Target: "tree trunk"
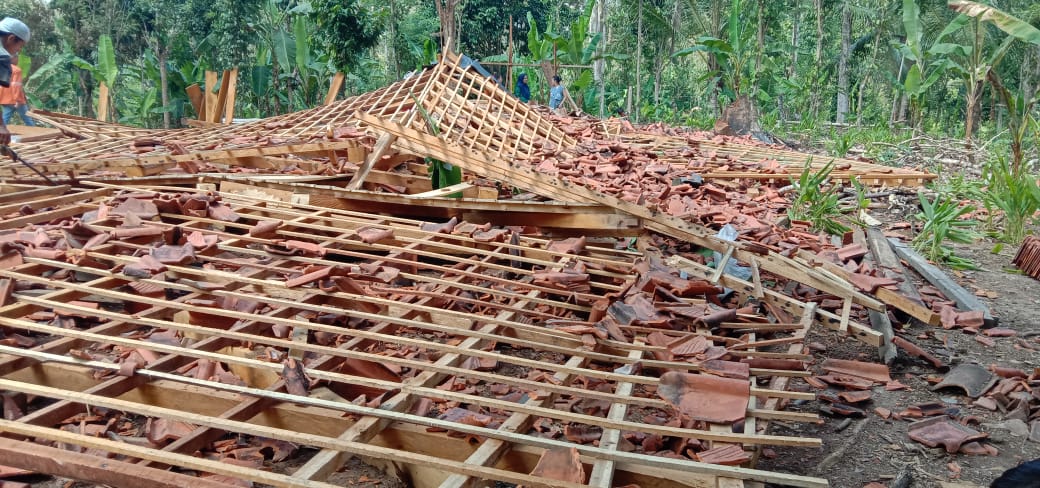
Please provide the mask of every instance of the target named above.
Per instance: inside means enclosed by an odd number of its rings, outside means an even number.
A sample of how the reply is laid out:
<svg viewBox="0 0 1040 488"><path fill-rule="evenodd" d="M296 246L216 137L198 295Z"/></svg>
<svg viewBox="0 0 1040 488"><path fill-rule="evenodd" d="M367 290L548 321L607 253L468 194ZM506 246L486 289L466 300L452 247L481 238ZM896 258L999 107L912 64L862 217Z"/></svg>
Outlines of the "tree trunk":
<svg viewBox="0 0 1040 488"><path fill-rule="evenodd" d="M814 120L818 118L821 99L822 83L823 49L823 39L824 35L823 20L823 4L822 0L814 0L814 4L816 16L817 37L816 41L815 58L814 56L816 78L814 81L814 89L811 96L810 111L811 116Z"/></svg>
<svg viewBox="0 0 1040 488"><path fill-rule="evenodd" d="M849 110L849 62L851 46L851 36L852 14L848 0L846 0L842 6L841 49L838 64L838 91L836 103L836 113L835 122L843 125L846 121L846 116Z"/></svg>
<svg viewBox="0 0 1040 488"><path fill-rule="evenodd" d="M606 6L607 0L598 0L596 5L593 9L590 21L590 30L593 35L600 34L601 41L597 47L597 54L602 55L607 41L605 32ZM599 117L605 116L605 60L601 58L593 62L593 75L599 94Z"/></svg>
<svg viewBox="0 0 1040 488"><path fill-rule="evenodd" d="M442 51L447 52L456 50L458 40L456 37L457 30L456 13L456 8L461 0L434 0L440 23L441 33L441 42Z"/></svg>
<svg viewBox="0 0 1040 488"><path fill-rule="evenodd" d="M637 14L637 38L635 76L635 109L634 120L638 123L640 118L639 115L641 104L641 72L642 54L643 32L642 28L643 12L643 0L639 0Z"/></svg>
<svg viewBox="0 0 1040 488"><path fill-rule="evenodd" d="M655 56L654 89L654 104L659 105L662 87L663 71L667 67L670 55L675 49L675 40L681 27L680 2L676 1L673 8L672 17L670 22L671 31L668 36L666 45L663 49L659 49Z"/></svg>
<svg viewBox="0 0 1040 488"><path fill-rule="evenodd" d="M1033 47L1029 47L1024 54L1023 62L1021 66L1019 79L1021 80L1022 92L1026 101L1031 100L1037 92L1038 87L1034 81L1040 79L1040 45Z"/></svg>
<svg viewBox="0 0 1040 488"><path fill-rule="evenodd" d="M862 125L863 105L864 101L865 89L867 84L865 79L861 79L859 83L858 88L856 108L856 126L858 127Z"/></svg>
<svg viewBox="0 0 1040 488"><path fill-rule="evenodd" d="M279 67L276 55L275 57L272 52L272 71L271 80L274 96L272 96L273 102L273 115L279 115L281 112L281 107L280 100L278 96L280 92L279 73ZM206 107L207 111L212 109L210 107Z"/></svg>
<svg viewBox="0 0 1040 488"><path fill-rule="evenodd" d="M983 86L983 81L981 80L968 87L965 120L965 147L970 150L972 146L972 139L977 119L978 106Z"/></svg>
<svg viewBox="0 0 1040 488"><path fill-rule="evenodd" d="M799 50L798 48L799 38L800 24L802 17L802 11L799 4L801 0L794 0L794 7L797 13L793 16L792 23L791 48L791 61L787 73L789 80L793 83L797 78L797 66ZM785 107L785 96L781 95L778 100L780 114L782 119L786 121L788 117L787 111Z"/></svg>
<svg viewBox="0 0 1040 488"><path fill-rule="evenodd" d="M654 104L657 105L660 103L660 97L662 76L664 64L663 62L658 64L655 68L654 79Z"/></svg>
<svg viewBox="0 0 1040 488"><path fill-rule="evenodd" d="M397 21L396 2L393 0L389 0L390 18L388 23L389 43L389 54L392 58L391 63L394 70L395 81L401 78L399 58L396 51L396 47L394 43L397 38Z"/></svg>
<svg viewBox="0 0 1040 488"><path fill-rule="evenodd" d="M169 102L169 89L168 84L167 61L168 53L165 46L162 46L157 49L157 54L159 66L160 82L160 91L163 110L163 127L167 129L171 127L171 118Z"/></svg>
<svg viewBox="0 0 1040 488"><path fill-rule="evenodd" d="M711 35L719 39L721 32L721 9L720 0L713 0L711 11ZM716 118L720 116L722 112L722 108L719 98L721 87L721 76L719 81L713 84L709 97L709 102ZM708 61L708 71L719 71L719 65L717 56L709 52Z"/></svg>
<svg viewBox="0 0 1040 488"><path fill-rule="evenodd" d="M901 112L900 105L904 98L901 91L897 91L897 89L893 87L893 101L889 124L890 127L894 127L897 122L899 121ZM902 75L905 62L905 56L900 55L900 64L895 78L902 84Z"/></svg>
<svg viewBox="0 0 1040 488"><path fill-rule="evenodd" d="M757 17L757 44L754 73L752 82L753 86L757 80L757 76L761 71L761 63L764 49L765 26L763 13L764 7L764 0L758 0Z"/></svg>

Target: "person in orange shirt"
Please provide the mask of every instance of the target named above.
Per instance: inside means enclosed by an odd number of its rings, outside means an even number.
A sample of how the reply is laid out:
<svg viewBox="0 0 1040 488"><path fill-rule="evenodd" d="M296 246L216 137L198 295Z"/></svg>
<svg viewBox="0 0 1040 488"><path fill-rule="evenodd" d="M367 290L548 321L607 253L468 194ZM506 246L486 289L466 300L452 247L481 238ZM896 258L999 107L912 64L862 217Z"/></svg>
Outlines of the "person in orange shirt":
<svg viewBox="0 0 1040 488"><path fill-rule="evenodd" d="M22 21L9 17L5 17L0 22L0 87L9 87L11 83L12 67L11 58L17 55L30 39L30 30ZM5 145L11 142L11 134L0 118L0 145Z"/></svg>
<svg viewBox="0 0 1040 488"><path fill-rule="evenodd" d="M2 114L4 126L8 125L13 114L17 112L25 125L30 126L35 126L33 119L27 115L28 109L27 101L22 82L22 71L17 64L17 56L15 56L11 68L11 81L9 87L0 87L0 105L2 105Z"/></svg>

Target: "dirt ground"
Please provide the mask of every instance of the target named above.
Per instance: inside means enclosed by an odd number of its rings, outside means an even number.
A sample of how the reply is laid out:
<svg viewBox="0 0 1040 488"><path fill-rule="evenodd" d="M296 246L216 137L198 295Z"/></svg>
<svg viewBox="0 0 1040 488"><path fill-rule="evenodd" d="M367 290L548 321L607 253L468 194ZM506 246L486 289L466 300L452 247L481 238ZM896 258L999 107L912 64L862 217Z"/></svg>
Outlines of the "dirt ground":
<svg viewBox="0 0 1040 488"><path fill-rule="evenodd" d="M1040 458L1040 444L1015 435L1005 428L1003 415L970 405L972 400L956 389L932 391L925 376L942 374L925 361L901 354L891 366L892 377L911 387L906 391L886 391L881 385L872 390L873 398L864 408L867 417L843 425L844 418L821 415L822 422L817 425L779 424L773 433L818 437L823 440L823 449L777 448L778 457L760 461L758 468L824 477L836 488L859 488L871 482L889 486L895 476L906 470L912 478L913 488L986 487L1004 471L1024 461ZM976 363L985 367L993 364L1029 370L1040 366L1040 354L1016 346L1019 339L1034 340L1040 333L1040 282L1026 276L1007 272L1017 249L1007 245L999 254L991 254L992 242L984 241L972 245L954 246L959 255L972 259L981 269L961 272L946 270L971 292L977 289L996 292L996 299L983 298L1003 326L1018 330L1018 337L995 338L996 346L989 347L977 342L973 335L920 324L908 327L906 336L950 364ZM936 401L942 402L960 413L977 417L981 423L972 427L989 434L989 442L1000 451L998 456L949 455L942 447L932 449L909 439L907 430L910 420L884 420L872 411L879 406L898 413L911 405ZM807 341L822 343L828 349L815 355L818 362L826 358L869 360L877 356L872 349L851 339L817 329ZM798 411L819 412L819 400L788 407ZM808 385L798 379L793 387L811 390ZM824 462L833 453L839 454Z"/></svg>

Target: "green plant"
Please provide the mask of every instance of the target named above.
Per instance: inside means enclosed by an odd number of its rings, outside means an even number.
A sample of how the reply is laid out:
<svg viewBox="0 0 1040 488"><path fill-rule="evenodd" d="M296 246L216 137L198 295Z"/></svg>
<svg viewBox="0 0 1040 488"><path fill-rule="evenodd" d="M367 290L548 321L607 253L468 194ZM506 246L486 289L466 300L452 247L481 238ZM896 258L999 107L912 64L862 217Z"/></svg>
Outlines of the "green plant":
<svg viewBox="0 0 1040 488"><path fill-rule="evenodd" d="M833 169L833 160L816 172L811 171L811 159L806 165L797 181L791 181L796 191L796 196L788 210L788 215L791 220L809 221L814 229L826 231L831 234L841 235L851 230L837 220L842 214L839 202L841 195L836 186L829 184L830 173Z"/></svg>
<svg viewBox="0 0 1040 488"><path fill-rule="evenodd" d="M985 193L983 189L984 183L976 179L967 177L962 173L956 173L944 182L933 185L932 189L941 194L949 195L958 199L965 200L984 201Z"/></svg>
<svg viewBox="0 0 1040 488"><path fill-rule="evenodd" d="M78 57L72 58L72 64L76 67L86 71L90 73L92 77L102 85L106 86L110 90L114 89L119 70L115 60L115 53L112 40L108 35L101 35L98 41L97 54L97 61L94 65L88 61ZM109 101L99 101L99 107ZM111 91L109 91L109 99L111 99Z"/></svg>
<svg viewBox="0 0 1040 488"><path fill-rule="evenodd" d="M853 130L836 131L831 130L832 150L835 157L844 158L855 144L856 134Z"/></svg>
<svg viewBox="0 0 1040 488"><path fill-rule="evenodd" d="M437 189L448 187L462 182L462 175L461 168L455 165L430 157L426 157L425 160L428 165L432 188ZM439 137L440 135L439 127L436 121L425 109L418 100L414 93L411 93L411 97L433 135ZM463 193L457 192L446 196L449 198L461 198Z"/></svg>
<svg viewBox="0 0 1040 488"><path fill-rule="evenodd" d="M855 192L856 205L855 209L856 211L868 209L871 202L867 195L868 191L867 187L860 182L858 177L854 176L850 178L850 183Z"/></svg>
<svg viewBox="0 0 1040 488"><path fill-rule="evenodd" d="M906 35L904 43L893 43L893 47L898 51L903 58L911 63L903 81L896 84L909 97L911 125L920 129L922 120L927 92L952 65L948 55L958 46L945 42L947 38L967 25L969 18L962 16L956 17L942 30L930 45L926 47L924 41L925 25L921 17L921 12L916 0L903 0L902 20Z"/></svg>
<svg viewBox="0 0 1040 488"><path fill-rule="evenodd" d="M951 249L943 245L946 241L962 243L971 243L980 236L974 231L977 221L963 218L975 210L974 206L960 205L958 201L939 195L932 202L922 194L918 194L922 211L915 215L916 219L922 222L922 227L912 242L914 249L923 254L929 259L938 262L943 262L956 269L976 269L974 263L967 259L956 256Z"/></svg>
<svg viewBox="0 0 1040 488"><path fill-rule="evenodd" d="M997 238L1011 244L1018 244L1024 239L1026 232L1025 228L1026 224L1040 208L1040 188L1037 184L1037 177L1030 175L1016 175L1006 158L1000 157L986 166L987 190L984 194L984 201L990 210L1000 210L1003 216L1001 228Z"/></svg>

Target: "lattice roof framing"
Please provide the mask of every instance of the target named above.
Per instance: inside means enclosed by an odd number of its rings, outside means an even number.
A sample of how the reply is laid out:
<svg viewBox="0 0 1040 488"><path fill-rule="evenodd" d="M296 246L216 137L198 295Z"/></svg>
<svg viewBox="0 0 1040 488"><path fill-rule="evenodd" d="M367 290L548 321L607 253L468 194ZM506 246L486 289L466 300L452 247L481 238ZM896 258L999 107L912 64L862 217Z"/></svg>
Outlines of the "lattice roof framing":
<svg viewBox="0 0 1040 488"><path fill-rule="evenodd" d="M648 276L632 267L637 254L587 245L572 254L546 241L457 225L451 230L409 220L305 206L291 206L224 194L222 201L170 191L156 193L110 186L75 195L75 202L54 195L8 203L1 211L28 206L42 211L0 223L0 238L36 244L19 259L5 253L0 278L18 284L0 306L0 389L57 401L30 404L25 416L0 422L1 432L144 460L127 477L166 479L151 467L173 466L280 486L319 486L352 455L404 464L408 469L435 468L412 480L419 486L461 486L471 477L537 486L580 486L529 474L547 450L575 447L590 476L585 487L637 483L647 486L716 486L721 478L814 487L827 486L826 480L619 450L618 443L629 434L698 440L704 453L734 442L751 451L762 445L820 446L819 439L766 435L768 420L814 421L815 415L775 411L780 399L812 398L811 394L782 391L789 378L807 375L804 371L751 368L743 433L734 433L730 425L657 425L644 419L673 411L655 394L661 370L703 374L706 363L682 361L677 345L707 338L733 357L803 360L801 341L813 318L813 307L772 292L761 300L795 322L770 324L749 308L721 326L749 339L713 336L701 325L690 331L652 329L634 322L605 337L584 329L603 296L628 297L639 293ZM294 473L281 474L190 456L228 433L283 441L323 449ZM105 411L187 424L195 428L173 442L151 444L114 422L99 439L82 432L108 422ZM323 385L323 396L293 375L290 358L305 358L301 374ZM571 430L602 432L598 446L571 439ZM682 298L662 309L679 311L708 305L695 298ZM538 434L551 426L567 426L565 440ZM724 280L746 300L755 295L751 286ZM55 451L16 458L26 468ZM185 241L194 245L186 256L170 254ZM694 263L684 263L695 275L713 272ZM55 238L64 240L69 249L47 247ZM36 232L10 231L31 224L41 225ZM223 367L247 381L245 385L226 376ZM563 400L582 408L553 408ZM151 218L150 201L161 214ZM771 377L767 387L755 380Z"/></svg>
<svg viewBox="0 0 1040 488"><path fill-rule="evenodd" d="M93 140L118 139L130 137L149 136L157 133L163 134L171 131L132 127L68 114L51 112L42 110L32 110L31 115L37 119L61 130L65 136L78 140L88 139ZM56 141L49 141L50 144L42 144L39 146L53 145Z"/></svg>
<svg viewBox="0 0 1040 488"><path fill-rule="evenodd" d="M338 131L358 126L355 112L379 117L430 133L422 114L414 108L417 99L450 142L508 159L524 159L547 146L565 150L576 143L549 118L514 98L488 78L462 68L458 56L449 56L446 61L380 90L350 98L324 106L240 125L168 130L139 129L63 114L41 113L41 118L82 141L53 141L22 145L21 154L51 174L85 174L93 170L120 170L132 175L156 174L180 161L211 161L234 164L250 158L291 154L322 157L352 145L336 135ZM837 169L831 174L838 180L856 176L867 185L920 185L936 176L927 172L883 166L857 160L824 157L734 140L718 141L704 134L663 135L632 128L624 130L621 123L610 119L593 125L597 132L633 145L648 147L663 153L662 161L668 161L667 153L690 147L721 158L700 158L713 161L698 172L710 179L787 179L811 162L815 170L833 160ZM17 164L0 164L0 176L24 175L29 170Z"/></svg>
<svg viewBox="0 0 1040 488"><path fill-rule="evenodd" d="M177 161L227 159L228 151L261 149L259 155L315 152L325 155L329 150L344 149L348 143L336 136L337 130L359 126L355 116L358 112L380 116L426 132L430 131L422 113L414 107L417 99L431 119L435 120L439 134L466 145L507 158L524 159L547 144L565 148L575 142L537 111L497 87L495 81L460 67L460 58L450 54L443 62L428 68L414 76L378 90L313 109L238 125L140 133L133 129L121 134L109 124L92 124L79 120L79 126L70 128L73 132L94 133L97 138L61 144L49 143L24 145L20 150L21 155L46 173L61 174L71 170L80 173L93 169L111 169L171 165ZM0 174L23 174L26 169L6 164L0 167ZM141 144L142 138L153 139L164 144ZM283 148L288 146L296 149L263 151L262 148ZM72 118L64 120L72 126Z"/></svg>

